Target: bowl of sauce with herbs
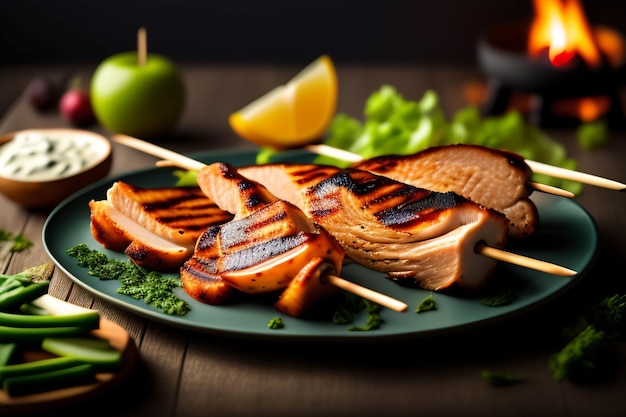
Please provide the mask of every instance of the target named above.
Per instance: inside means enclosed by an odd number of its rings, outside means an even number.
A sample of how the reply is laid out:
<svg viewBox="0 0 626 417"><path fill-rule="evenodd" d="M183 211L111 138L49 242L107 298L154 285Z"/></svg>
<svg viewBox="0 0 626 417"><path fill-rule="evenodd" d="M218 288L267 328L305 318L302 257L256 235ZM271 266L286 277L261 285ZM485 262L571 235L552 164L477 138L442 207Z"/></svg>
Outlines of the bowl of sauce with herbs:
<svg viewBox="0 0 626 417"><path fill-rule="evenodd" d="M75 192L104 177L109 173L112 162L112 149L110 141L102 135L87 130L57 128L48 129L27 129L0 136L0 192L13 201L27 208L46 209L52 208Z"/></svg>

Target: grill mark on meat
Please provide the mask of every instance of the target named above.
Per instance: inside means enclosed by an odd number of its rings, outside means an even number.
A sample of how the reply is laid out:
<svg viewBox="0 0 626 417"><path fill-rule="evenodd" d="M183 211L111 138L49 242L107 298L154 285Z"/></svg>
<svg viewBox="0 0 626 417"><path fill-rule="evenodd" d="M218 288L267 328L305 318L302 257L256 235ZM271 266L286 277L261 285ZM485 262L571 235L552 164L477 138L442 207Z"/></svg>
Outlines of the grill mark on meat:
<svg viewBox="0 0 626 417"><path fill-rule="evenodd" d="M235 252L223 254L220 264L220 272L232 271L244 269L258 264L263 261L285 253L307 242L311 238L303 233L296 234L298 235L275 238L268 241L258 243L253 246L236 250ZM229 249L232 250L232 245Z"/></svg>
<svg viewBox="0 0 626 417"><path fill-rule="evenodd" d="M314 219L329 228L332 234L333 229L325 225L326 220L333 222L333 227L340 227L337 220L327 219L342 219L346 222L358 223L367 226L367 230L362 227L360 232L353 231L361 235L372 233L376 235L373 239L381 238L374 230L378 230L383 235L391 230L404 233L416 240L432 238L451 230L466 221L453 213L453 209L462 207L468 200L452 192L440 193L415 187L361 170L345 169L303 191L306 195L304 210Z"/></svg>
<svg viewBox="0 0 626 417"><path fill-rule="evenodd" d="M316 258L331 263L336 271L340 271L344 253L341 247L332 236L306 216L301 210L291 203L278 199L263 186L240 175L236 169L228 164L218 162L202 168L198 173L198 183L207 196L223 209L235 214L231 221L215 227L200 238L192 259L207 257L216 260L216 271L224 282L245 293L269 293L288 287L293 279L298 275L300 284L292 286L290 300L304 288L314 285L300 272ZM292 302L286 301L281 306L285 308ZM324 293L318 288L317 294ZM315 297L306 297L310 301Z"/></svg>
<svg viewBox="0 0 626 417"><path fill-rule="evenodd" d="M229 303L235 294L235 290L223 280L216 272L216 259L210 258L196 258L192 257L184 263L180 270L181 281L185 292L190 296L200 302L213 305L223 305Z"/></svg>
<svg viewBox="0 0 626 417"><path fill-rule="evenodd" d="M226 250L242 250L248 247L266 239L290 233L293 229L283 221L289 219L286 211L270 214L269 218L257 215L231 221L221 227L222 247Z"/></svg>
<svg viewBox="0 0 626 417"><path fill-rule="evenodd" d="M376 213L376 217L386 226L401 226L406 228L411 227L417 222L433 222L439 216L441 211L449 209L460 205L462 201L457 194L450 193L430 193L423 198L419 200L389 208Z"/></svg>
<svg viewBox="0 0 626 417"><path fill-rule="evenodd" d="M246 206L249 211L252 211L266 204L266 203L262 195L258 195L256 187L251 182L247 181L238 181L238 187L240 190L242 195L246 195L245 202Z"/></svg>
<svg viewBox="0 0 626 417"><path fill-rule="evenodd" d="M467 200L452 192L442 193L407 186L396 181L390 181L387 177L367 175L362 171L349 169L322 180L313 188L316 198L321 199L330 197L335 187L344 187L350 192L362 198L362 210L371 210L381 224L399 229L415 227L419 223L431 223L436 221L443 211L456 207ZM342 209L339 205L311 210L314 218L333 215L335 211Z"/></svg>
<svg viewBox="0 0 626 417"><path fill-rule="evenodd" d="M416 186L436 191L453 191L479 204L496 210L504 214L509 222L508 232L511 237L524 238L532 234L539 222L539 214L533 202L528 198L533 191L528 184L533 172L521 156L505 150L498 150L476 145L457 144L443 146L431 147L412 155L385 155L356 163L352 167L365 170Z"/></svg>
<svg viewBox="0 0 626 417"><path fill-rule="evenodd" d="M106 248L118 252L123 252L134 262L148 269L164 271L175 271L187 259L192 255L193 245L181 245L170 241L148 230L118 210L108 200L91 200L89 204L90 214L90 227L92 235L96 241Z"/></svg>
<svg viewBox="0 0 626 417"><path fill-rule="evenodd" d="M166 187L146 188L132 185L118 180L107 192L107 199L119 210L149 230L176 243L193 245L202 231L213 224L220 224L232 219L233 215L220 208L204 194L199 187Z"/></svg>
<svg viewBox="0 0 626 417"><path fill-rule="evenodd" d="M239 168L241 174L266 186L271 193L296 205L327 230L338 240L349 258L362 265L386 274L388 278L397 280L434 291L454 286L469 289L481 288L497 264L496 260L474 253L474 247L480 240L493 247L504 247L507 235L507 221L503 214L479 205L453 192L438 192L427 190L357 169L337 170L322 168L318 183L309 182L317 165L298 166L291 164L272 164ZM414 216L410 209L418 211Z"/></svg>
<svg viewBox="0 0 626 417"><path fill-rule="evenodd" d="M220 232L220 225L210 227L203 232L196 243L194 254L198 254L202 253L204 258L211 255L204 252L208 250L214 248L217 242L217 238Z"/></svg>
<svg viewBox="0 0 626 417"><path fill-rule="evenodd" d="M167 196L166 200L153 201L142 204L142 208L160 223L166 224L170 227L180 229L178 233L182 234L191 231L201 231L205 229L207 224L215 223L216 217L226 219L231 216L224 216L224 212L212 202L196 187L180 187L180 195L176 197ZM142 201L142 194L154 194L155 189L141 189L137 187L133 187L134 192L139 196L138 201Z"/></svg>

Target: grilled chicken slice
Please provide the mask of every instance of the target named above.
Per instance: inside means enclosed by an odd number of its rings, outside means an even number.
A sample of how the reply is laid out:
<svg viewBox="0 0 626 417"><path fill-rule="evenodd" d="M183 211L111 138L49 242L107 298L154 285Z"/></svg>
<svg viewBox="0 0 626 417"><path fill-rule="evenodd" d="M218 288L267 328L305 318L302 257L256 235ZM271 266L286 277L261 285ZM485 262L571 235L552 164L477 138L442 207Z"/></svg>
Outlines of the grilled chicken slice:
<svg viewBox="0 0 626 417"><path fill-rule="evenodd" d="M222 210L197 187L167 187L147 188L137 187L121 181L116 181L107 192L107 198L114 207L147 229L164 238L181 245L194 245L201 233L209 226L226 222L232 218L231 214Z"/></svg>
<svg viewBox="0 0 626 417"><path fill-rule="evenodd" d="M200 302L213 305L223 305L231 302L236 293L236 289L224 281L217 272L217 258L196 256L185 261L179 272L184 291L190 296ZM219 227L213 227L208 230L219 230Z"/></svg>
<svg viewBox="0 0 626 417"><path fill-rule="evenodd" d="M149 231L119 211L108 200L91 200L89 204L90 212L90 230L94 239L104 247L113 251L124 253L135 263L151 270L168 271L176 271L193 253L193 246L185 246L174 243Z"/></svg>
<svg viewBox="0 0 626 417"><path fill-rule="evenodd" d="M322 257L313 257L298 273L280 295L278 300L274 303L274 307L279 311L285 314L295 317L300 317L319 299L333 295L338 291L337 287L330 285L325 281L325 277L329 274L337 275L335 266Z"/></svg>
<svg viewBox="0 0 626 417"><path fill-rule="evenodd" d="M439 192L452 191L482 205L503 213L509 221L509 235L514 238L525 238L533 233L539 223L539 215L535 204L528 198L533 191L528 185L533 172L521 156L508 152L475 145L460 144L434 147L411 155L392 155L382 156L356 163L353 167L391 178L398 181Z"/></svg>
<svg viewBox="0 0 626 417"><path fill-rule="evenodd" d="M296 207L280 199L263 207L246 217L234 220L222 226L219 238L220 250L220 257L218 261L218 271L223 280L245 293L261 293L277 291L286 287L289 283L312 258L321 257L331 260L339 270L343 257L343 251L336 241L318 226L309 221ZM306 224L307 228L298 228L302 223Z"/></svg>
<svg viewBox="0 0 626 417"><path fill-rule="evenodd" d="M199 183L204 184L203 192L221 208L234 214L233 220L207 229L198 239L192 258L184 264L180 271L183 281L195 279L187 271L202 267L209 276L217 276L224 282L242 292L252 294L269 293L288 288L287 295L277 302L277 308L289 315L301 315L318 297L336 291L331 285L320 281L321 274L328 270L338 273L341 269L344 253L337 241L321 227L309 219L295 205L276 198L266 188L239 175L235 168L227 164L215 163L204 168L198 173ZM195 299L205 298L196 294Z"/></svg>
<svg viewBox="0 0 626 417"><path fill-rule="evenodd" d="M477 204L452 192L440 193L416 187L365 171L356 169L343 170L315 165L271 164L239 168L240 174L266 186L271 193L298 206L301 210L331 233L340 243L350 259L374 270L386 273L387 277L405 285L420 286L426 289L439 290L453 286L475 289L482 287L497 264L496 260L474 253L474 247L480 243L499 248L506 244L508 222L502 214ZM200 187L206 192L210 192L211 184L203 184L202 169L198 177Z"/></svg>
<svg viewBox="0 0 626 417"><path fill-rule="evenodd" d="M196 241L200 235L207 227L230 220L233 215L222 210L213 202L206 197L199 187L171 187L141 188L119 181L107 190L107 200L95 201L90 202L90 226L92 235L96 241L106 248L118 252L123 252L134 262L149 269L166 272L175 271L192 255Z"/></svg>

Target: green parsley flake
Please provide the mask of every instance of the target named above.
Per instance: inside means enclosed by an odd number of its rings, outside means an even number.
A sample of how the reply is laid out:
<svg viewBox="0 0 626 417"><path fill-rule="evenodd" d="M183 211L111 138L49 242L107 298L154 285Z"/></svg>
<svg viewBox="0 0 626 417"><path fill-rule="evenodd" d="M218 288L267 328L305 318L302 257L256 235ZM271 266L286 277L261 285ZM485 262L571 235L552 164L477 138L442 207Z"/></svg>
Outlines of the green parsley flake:
<svg viewBox="0 0 626 417"><path fill-rule="evenodd" d="M438 309L437 308L436 303L434 299L432 292L430 295L425 298L420 302L416 308L415 312L418 313L429 311Z"/></svg>
<svg viewBox="0 0 626 417"><path fill-rule="evenodd" d="M348 328L349 331L367 331L377 329L384 321L379 314L382 309L382 306L360 297L351 293L344 292L343 297L333 315L332 320L334 324L353 324L356 314L364 310L367 312L368 316L366 323L362 326L353 325Z"/></svg>
<svg viewBox="0 0 626 417"><path fill-rule="evenodd" d="M276 318L272 318L268 323L268 328L271 329L281 329L285 327L284 323L280 317L274 317Z"/></svg>
<svg viewBox="0 0 626 417"><path fill-rule="evenodd" d="M491 307L497 307L511 304L513 302L517 299L517 295L515 294L514 290L510 288L506 288L500 293L493 296L487 298L482 301L482 304Z"/></svg>
<svg viewBox="0 0 626 417"><path fill-rule="evenodd" d="M14 235L6 230L0 230L0 242L12 242L12 245L10 251L15 252L20 252L32 246L33 244L24 234L20 233L18 235Z"/></svg>
<svg viewBox="0 0 626 417"><path fill-rule="evenodd" d="M10 249L15 252L20 252L32 246L34 244L33 243L21 233L14 237L13 247Z"/></svg>

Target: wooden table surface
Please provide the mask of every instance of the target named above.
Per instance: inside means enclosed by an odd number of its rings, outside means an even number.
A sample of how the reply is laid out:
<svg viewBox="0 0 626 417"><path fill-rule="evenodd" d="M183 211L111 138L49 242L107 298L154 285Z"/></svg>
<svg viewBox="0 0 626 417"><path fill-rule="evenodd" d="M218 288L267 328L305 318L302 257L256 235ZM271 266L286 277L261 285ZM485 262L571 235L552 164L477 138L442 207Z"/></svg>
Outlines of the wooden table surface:
<svg viewBox="0 0 626 417"><path fill-rule="evenodd" d="M595 295L622 293L626 287L622 262L626 257L626 194L587 186L575 200L589 212L597 224L600 244L599 257L591 270L579 284L552 302L518 318L473 331L422 339L379 343L316 345L238 340L187 331L141 318L86 292L56 268L50 291L53 296L100 310L103 316L121 325L130 333L139 351L140 363L131 379L115 390L84 402L69 405L63 411L66 416L246 416L401 416L430 415L531 416L577 416L624 415L626 408L626 345L618 344L620 367L614 379L590 386L554 380L547 361L560 347L553 342L563 320L576 314ZM256 149L235 136L227 124L228 114L293 76L299 68L288 66L188 64L183 67L188 90L187 108L177 131L159 144L183 153L225 147ZM408 98L417 99L429 88L437 92L448 115L466 105L463 94L466 83L482 79L474 68L439 68L389 65L367 66L337 63L340 91L338 110L360 118L366 97L385 83L393 85ZM68 127L54 111L39 115L28 106L21 92L32 75L43 74L59 77L70 72L90 74L94 67L87 65L74 67L30 68L0 68L2 104L6 110L0 123L0 134L32 127ZM565 144L581 170L625 182L626 134L615 128L608 148L585 152L578 147L573 129L550 129L546 133ZM13 273L49 260L40 237L47 213L26 210L1 197L0 229L23 233L35 243L29 250L13 255L1 269ZM154 165L156 158L114 144L114 160L111 176ZM504 371L523 379L522 383L503 388L489 387L481 377L481 370ZM107 134L95 125L91 129Z"/></svg>

